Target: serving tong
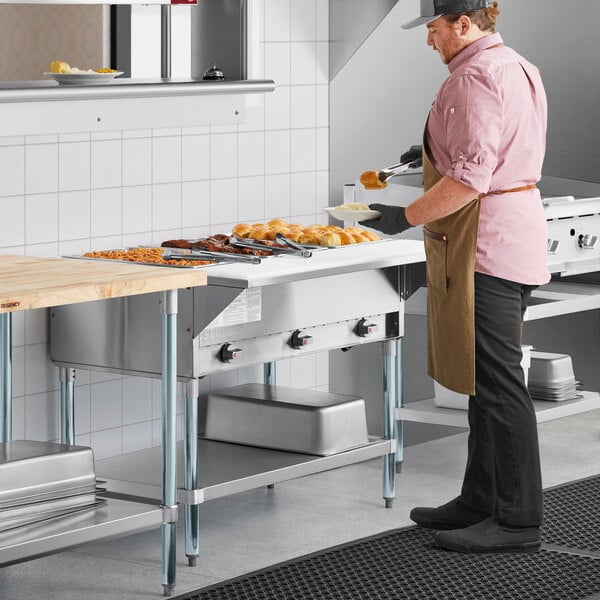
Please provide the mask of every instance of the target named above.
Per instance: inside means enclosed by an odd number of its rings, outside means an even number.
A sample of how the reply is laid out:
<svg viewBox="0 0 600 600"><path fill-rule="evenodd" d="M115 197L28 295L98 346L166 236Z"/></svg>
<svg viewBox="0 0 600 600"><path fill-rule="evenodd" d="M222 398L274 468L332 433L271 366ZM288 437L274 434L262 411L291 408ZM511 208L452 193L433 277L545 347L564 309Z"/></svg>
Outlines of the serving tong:
<svg viewBox="0 0 600 600"><path fill-rule="evenodd" d="M181 253L173 252L162 256L167 260L173 259L176 260L212 260L226 262L244 262L252 264L261 264L261 257L252 255L242 254L236 254L224 252L215 252L200 250L193 250L188 253Z"/></svg>
<svg viewBox="0 0 600 600"><path fill-rule="evenodd" d="M388 179L396 175L403 173L412 168L416 168L422 165L421 157L413 160L389 166L377 172L378 180L382 183L386 183Z"/></svg>
<svg viewBox="0 0 600 600"><path fill-rule="evenodd" d="M229 243L234 246L264 251L268 251L274 254L283 254L300 256L304 258L308 258L313 255L311 250L286 238L280 234L276 234L276 241L279 243L284 244L288 247L269 246L246 238L239 238L232 236Z"/></svg>

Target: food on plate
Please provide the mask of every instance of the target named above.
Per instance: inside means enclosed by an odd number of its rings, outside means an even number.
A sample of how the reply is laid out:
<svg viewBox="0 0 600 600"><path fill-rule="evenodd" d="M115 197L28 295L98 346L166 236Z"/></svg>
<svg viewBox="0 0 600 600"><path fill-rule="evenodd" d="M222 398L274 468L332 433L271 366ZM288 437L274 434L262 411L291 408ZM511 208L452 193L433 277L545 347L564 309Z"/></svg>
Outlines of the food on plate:
<svg viewBox="0 0 600 600"><path fill-rule="evenodd" d="M95 69L82 70L77 67L72 67L64 61L57 60L50 63L49 73L62 74L95 74L116 73L117 70L106 67Z"/></svg>
<svg viewBox="0 0 600 600"><path fill-rule="evenodd" d="M71 68L69 64L63 61L58 60L51 62L49 69L51 73L68 73Z"/></svg>
<svg viewBox="0 0 600 600"><path fill-rule="evenodd" d="M363 203L355 202L351 203L346 203L335 207L335 210L340 211L345 211L343 210L352 211L361 211L370 210L369 206Z"/></svg>
<svg viewBox="0 0 600 600"><path fill-rule="evenodd" d="M215 263L209 260L205 261L178 259L163 259L163 251L161 248L147 247L136 247L138 248L98 251L93 251L82 254L84 257L91 258L118 260L143 263L164 264L182 266L199 266Z"/></svg>
<svg viewBox="0 0 600 600"><path fill-rule="evenodd" d="M362 173L360 177L360 181L366 189L371 190L378 189L382 189L387 187L387 182L383 182L379 180L378 173L375 171L367 171Z"/></svg>

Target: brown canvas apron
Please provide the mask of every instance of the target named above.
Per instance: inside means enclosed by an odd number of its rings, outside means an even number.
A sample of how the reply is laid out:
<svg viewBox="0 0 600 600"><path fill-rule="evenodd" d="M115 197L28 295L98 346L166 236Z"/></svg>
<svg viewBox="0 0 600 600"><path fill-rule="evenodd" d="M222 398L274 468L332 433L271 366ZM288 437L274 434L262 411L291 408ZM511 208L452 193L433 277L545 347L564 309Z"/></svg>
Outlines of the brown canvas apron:
<svg viewBox="0 0 600 600"><path fill-rule="evenodd" d="M456 392L471 395L475 394L475 340L474 317L474 278L480 205L481 199L487 194L480 194L464 207L452 214L424 225L423 229L427 269L428 374L444 386ZM442 177L428 158L425 142L423 148L423 175L425 192L438 182ZM533 184L513 189L489 192L489 194L501 194L536 188Z"/></svg>

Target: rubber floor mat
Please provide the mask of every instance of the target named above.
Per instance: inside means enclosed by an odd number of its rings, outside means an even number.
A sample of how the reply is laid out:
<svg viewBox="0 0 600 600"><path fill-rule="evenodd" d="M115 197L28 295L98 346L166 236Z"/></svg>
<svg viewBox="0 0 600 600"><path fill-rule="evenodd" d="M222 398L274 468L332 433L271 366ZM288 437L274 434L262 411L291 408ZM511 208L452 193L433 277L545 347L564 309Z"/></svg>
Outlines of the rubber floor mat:
<svg viewBox="0 0 600 600"><path fill-rule="evenodd" d="M553 545L596 552L600 552L600 477L596 476L548 489L544 491L544 524L541 531L542 542Z"/></svg>
<svg viewBox="0 0 600 600"><path fill-rule="evenodd" d="M177 600L496 600L583 600L600 592L600 560L595 558L544 550L534 554L507 554L471 555L444 551L434 546L432 532L414 526L388 532L311 554L177 597Z"/></svg>

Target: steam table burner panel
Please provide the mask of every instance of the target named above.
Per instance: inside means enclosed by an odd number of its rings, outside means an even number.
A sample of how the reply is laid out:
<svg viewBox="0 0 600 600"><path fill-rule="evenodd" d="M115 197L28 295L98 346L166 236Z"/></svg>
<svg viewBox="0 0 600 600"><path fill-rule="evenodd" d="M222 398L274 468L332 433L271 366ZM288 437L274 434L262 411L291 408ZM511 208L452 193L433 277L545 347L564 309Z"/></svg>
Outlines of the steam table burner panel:
<svg viewBox="0 0 600 600"><path fill-rule="evenodd" d="M180 290L178 305L178 378L192 379L216 372L298 356L302 353L322 351L403 336L403 304L401 296L401 265L423 261L422 243L410 240L391 240L386 242L365 244L362 249L348 247L316 254L309 260L289 256L259 265L242 265L238 263L207 269L209 286ZM51 321L51 358L57 365L155 377L160 377L160 330L155 318L159 296L145 295L53 309Z"/></svg>

